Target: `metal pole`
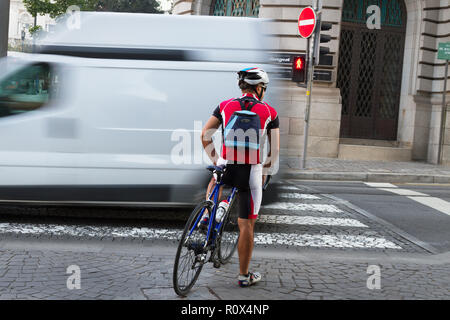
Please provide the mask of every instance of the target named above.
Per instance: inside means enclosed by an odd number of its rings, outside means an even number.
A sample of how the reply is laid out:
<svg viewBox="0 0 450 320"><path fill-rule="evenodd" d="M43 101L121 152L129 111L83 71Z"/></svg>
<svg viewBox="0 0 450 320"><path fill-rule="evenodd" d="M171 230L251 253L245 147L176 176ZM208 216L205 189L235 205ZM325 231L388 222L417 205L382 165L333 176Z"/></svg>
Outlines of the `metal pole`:
<svg viewBox="0 0 450 320"><path fill-rule="evenodd" d="M308 142L309 120L311 104L311 95L313 76L313 70L312 51L313 41L309 37L307 43L308 49L308 77L307 81L308 81L306 94L305 117L304 122L305 120L304 127L304 136L303 155L301 169L306 169L307 148Z"/></svg>
<svg viewBox="0 0 450 320"><path fill-rule="evenodd" d="M314 36L307 39L307 45L308 67L308 73L306 97L305 115L304 132L304 137L303 154L301 164L301 169L305 169L306 167L307 150L308 142L309 120L311 104L311 96L313 77L313 55L314 41L317 41ZM315 5L314 10L318 9L320 4L320 0L317 0Z"/></svg>
<svg viewBox="0 0 450 320"><path fill-rule="evenodd" d="M7 56L8 42L9 19L10 4L10 0L1 0L0 3L0 57Z"/></svg>
<svg viewBox="0 0 450 320"><path fill-rule="evenodd" d="M448 74L448 70L449 60L445 60L444 84L443 95L442 99L441 120L440 136L439 140L438 157L438 164L442 164L443 152L444 143L445 137L445 128L447 115L446 100L447 82Z"/></svg>

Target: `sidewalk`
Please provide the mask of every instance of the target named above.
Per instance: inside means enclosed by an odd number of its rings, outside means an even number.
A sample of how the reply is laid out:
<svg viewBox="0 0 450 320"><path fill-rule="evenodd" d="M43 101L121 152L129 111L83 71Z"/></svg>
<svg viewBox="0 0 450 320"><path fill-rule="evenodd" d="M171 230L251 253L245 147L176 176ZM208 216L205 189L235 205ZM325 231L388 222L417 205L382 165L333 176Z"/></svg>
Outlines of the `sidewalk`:
<svg viewBox="0 0 450 320"><path fill-rule="evenodd" d="M286 158L281 161L281 167L286 178L310 180L328 180L351 181L378 182L403 183L450 183L450 167L420 162L396 162L343 160L334 158L309 158L306 162L306 169L300 169L301 163L301 158Z"/></svg>

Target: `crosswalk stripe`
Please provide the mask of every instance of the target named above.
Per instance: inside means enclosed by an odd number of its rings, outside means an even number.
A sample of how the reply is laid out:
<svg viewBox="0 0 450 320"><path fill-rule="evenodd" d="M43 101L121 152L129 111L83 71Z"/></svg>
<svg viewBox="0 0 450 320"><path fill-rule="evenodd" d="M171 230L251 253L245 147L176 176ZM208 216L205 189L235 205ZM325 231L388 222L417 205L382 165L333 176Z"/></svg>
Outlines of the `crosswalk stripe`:
<svg viewBox="0 0 450 320"><path fill-rule="evenodd" d="M321 198L317 196L309 194L293 193L280 193L278 196L281 198L293 199L310 200L320 200Z"/></svg>
<svg viewBox="0 0 450 320"><path fill-rule="evenodd" d="M398 187L394 185L389 183L383 183L369 182L365 182L366 185L371 187L380 188L396 188Z"/></svg>
<svg viewBox="0 0 450 320"><path fill-rule="evenodd" d="M268 209L287 210L306 211L310 211L328 213L342 213L342 210L333 205L325 204L308 204L300 203L280 202L274 203L262 206L263 209Z"/></svg>
<svg viewBox="0 0 450 320"><path fill-rule="evenodd" d="M281 215L260 215L257 222L260 223L281 224L296 225L317 225L330 226L353 227L358 227L367 228L369 227L355 219L341 218L327 218L321 217L303 216Z"/></svg>
<svg viewBox="0 0 450 320"><path fill-rule="evenodd" d="M255 243L266 245L282 245L307 247L323 247L346 248L355 248L401 249L401 247L386 239L378 237L357 236L341 234L335 235L300 234L288 233L274 233L270 234L262 233L255 233Z"/></svg>
<svg viewBox="0 0 450 320"><path fill-rule="evenodd" d="M183 230L173 229L145 228L117 227L94 227L51 225L40 225L22 224L0 223L0 233L17 233L31 235L46 235L59 236L63 235L67 236L86 237L118 237L141 238L151 240L173 240L177 241L181 236ZM255 233L255 243L265 245L281 245L311 247L346 248L365 248L394 249L403 249L392 242L380 237L359 236L343 234L330 235L314 234L274 233Z"/></svg>

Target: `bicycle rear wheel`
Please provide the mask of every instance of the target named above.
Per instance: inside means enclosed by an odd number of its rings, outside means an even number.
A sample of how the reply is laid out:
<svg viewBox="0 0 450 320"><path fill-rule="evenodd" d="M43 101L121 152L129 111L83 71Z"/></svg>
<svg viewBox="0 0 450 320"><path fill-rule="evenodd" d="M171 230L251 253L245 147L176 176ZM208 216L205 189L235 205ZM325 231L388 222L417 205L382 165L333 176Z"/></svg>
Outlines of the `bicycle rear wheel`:
<svg viewBox="0 0 450 320"><path fill-rule="evenodd" d="M230 205L226 215L224 218L224 222L222 226L218 246L218 256L220 263L224 264L229 262L237 247L239 236L239 229L238 225L239 209L237 205L235 205L236 200L239 196L239 194L236 194L232 202Z"/></svg>
<svg viewBox="0 0 450 320"><path fill-rule="evenodd" d="M207 253L203 248L206 240L206 235L200 231L200 229L196 225L191 235L189 235L190 231L199 220L199 216L202 215L203 208L208 211L211 218L210 202L204 201L198 205L191 214L186 224L178 246L174 264L173 277L173 285L176 293L181 296L185 296L190 290L197 280L205 262Z"/></svg>

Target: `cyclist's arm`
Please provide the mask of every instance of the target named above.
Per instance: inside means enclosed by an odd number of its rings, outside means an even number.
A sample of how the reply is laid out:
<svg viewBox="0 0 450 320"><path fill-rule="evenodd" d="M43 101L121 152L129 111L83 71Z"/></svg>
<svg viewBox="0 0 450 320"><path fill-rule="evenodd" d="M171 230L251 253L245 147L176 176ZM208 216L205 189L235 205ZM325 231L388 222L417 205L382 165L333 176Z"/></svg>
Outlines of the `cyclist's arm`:
<svg viewBox="0 0 450 320"><path fill-rule="evenodd" d="M264 169L265 173L266 174L269 168L273 167L278 160L279 154L279 141L280 137L279 128L273 128L275 129L268 130L268 138L270 146L270 147L267 158L263 166L265 170Z"/></svg>
<svg viewBox="0 0 450 320"><path fill-rule="evenodd" d="M203 148L204 148L208 156L215 166L216 164L217 166L218 155L214 147L212 137L221 124L220 120L215 116L211 116L206 123L202 131L201 137L202 141Z"/></svg>

